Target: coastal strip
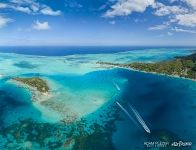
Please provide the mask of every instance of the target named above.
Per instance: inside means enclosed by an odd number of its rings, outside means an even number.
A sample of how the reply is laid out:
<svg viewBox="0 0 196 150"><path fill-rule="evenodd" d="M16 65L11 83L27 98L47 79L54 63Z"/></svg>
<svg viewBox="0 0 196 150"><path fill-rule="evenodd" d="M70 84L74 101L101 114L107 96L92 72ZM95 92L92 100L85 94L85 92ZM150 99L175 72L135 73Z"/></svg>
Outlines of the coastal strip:
<svg viewBox="0 0 196 150"><path fill-rule="evenodd" d="M132 69L139 71L151 73L155 73L163 75L166 75L174 77L179 77L189 79L196 81L196 53L194 53L192 54L187 56L179 57L175 57L175 58L171 60L154 63L147 63L137 62L124 64L105 62L97 62L97 64L99 64L103 66L118 67Z"/></svg>
<svg viewBox="0 0 196 150"><path fill-rule="evenodd" d="M49 87L46 82L46 81L38 77L24 78L20 77L11 78L13 79L13 80L24 84L31 87L36 89L38 91L42 93L48 93L49 91Z"/></svg>

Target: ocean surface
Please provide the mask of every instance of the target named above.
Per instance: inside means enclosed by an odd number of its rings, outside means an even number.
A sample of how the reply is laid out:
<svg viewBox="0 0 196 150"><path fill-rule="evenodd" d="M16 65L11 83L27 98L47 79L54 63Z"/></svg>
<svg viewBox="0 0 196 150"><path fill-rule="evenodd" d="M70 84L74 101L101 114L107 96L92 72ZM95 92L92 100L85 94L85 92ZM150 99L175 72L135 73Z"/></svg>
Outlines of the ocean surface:
<svg viewBox="0 0 196 150"><path fill-rule="evenodd" d="M165 149L158 147L147 147L147 143L152 142L169 141L169 143L182 141L187 142L192 142L192 146L182 147L167 147L166 150L173 149L185 149L196 150L196 82L191 80L165 76L141 72L120 68L110 68L102 66L96 62L110 62L117 63L140 62L155 62L174 59L177 56L185 56L193 53L196 49L192 47L167 47L163 48L153 47L51 47L0 47L0 135L0 149L38 149L45 150L49 149L54 150L74 149L89 150L108 150L112 149L121 150ZM12 80L13 77L39 77L47 81L50 88L49 94L45 95L32 91L24 86L17 83ZM139 114L150 130L148 134L137 120L134 114ZM118 102L131 114L130 118L115 102Z"/></svg>
<svg viewBox="0 0 196 150"><path fill-rule="evenodd" d="M78 54L101 54L114 53L131 51L140 50L153 49L157 49L168 50L166 49L175 50L195 50L195 47L171 47L173 46L168 47L164 47L148 46L149 47L143 46L0 46L0 52L9 53L25 54L30 55L49 56L62 56Z"/></svg>

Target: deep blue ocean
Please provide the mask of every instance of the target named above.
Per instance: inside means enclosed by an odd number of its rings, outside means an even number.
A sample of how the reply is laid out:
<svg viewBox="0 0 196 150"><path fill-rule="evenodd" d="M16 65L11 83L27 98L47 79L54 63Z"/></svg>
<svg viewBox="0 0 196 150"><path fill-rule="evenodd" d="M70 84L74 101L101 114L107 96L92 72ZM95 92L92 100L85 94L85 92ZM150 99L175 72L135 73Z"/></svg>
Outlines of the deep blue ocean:
<svg viewBox="0 0 196 150"><path fill-rule="evenodd" d="M171 46L169 47L165 46L161 47L151 46L0 46L0 52L10 53L25 54L29 55L54 56L62 56L78 54L102 54L111 53L124 52L134 50L155 49L158 48L168 48L172 49L175 48L184 49L195 50L195 47L177 47Z"/></svg>
<svg viewBox="0 0 196 150"><path fill-rule="evenodd" d="M145 119L148 126L151 130L151 134L145 134L143 130L132 122L122 111L122 115L124 116L125 120L117 123L117 131L114 135L115 144L117 148L123 150L134 149L135 145L139 147L147 141L161 141L160 135L162 134L167 137L172 137L176 140L173 141L187 141L192 142L195 147L196 135L195 109L196 91L196 85L193 81L185 80L187 79L173 78L164 76L138 72L131 72L128 70L119 70L120 74L128 79L128 83L123 93L121 98L122 102L126 108L127 103L130 103ZM186 147L185 149L190 149L194 150L194 148ZM148 140L145 139L147 136Z"/></svg>

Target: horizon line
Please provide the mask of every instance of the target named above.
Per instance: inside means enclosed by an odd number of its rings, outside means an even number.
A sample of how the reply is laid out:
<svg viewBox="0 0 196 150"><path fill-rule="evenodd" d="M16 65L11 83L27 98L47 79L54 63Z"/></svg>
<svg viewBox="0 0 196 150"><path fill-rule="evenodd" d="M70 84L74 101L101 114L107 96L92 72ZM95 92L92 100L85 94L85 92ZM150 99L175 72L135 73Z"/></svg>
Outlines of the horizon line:
<svg viewBox="0 0 196 150"><path fill-rule="evenodd" d="M0 45L0 47L196 47L196 45Z"/></svg>

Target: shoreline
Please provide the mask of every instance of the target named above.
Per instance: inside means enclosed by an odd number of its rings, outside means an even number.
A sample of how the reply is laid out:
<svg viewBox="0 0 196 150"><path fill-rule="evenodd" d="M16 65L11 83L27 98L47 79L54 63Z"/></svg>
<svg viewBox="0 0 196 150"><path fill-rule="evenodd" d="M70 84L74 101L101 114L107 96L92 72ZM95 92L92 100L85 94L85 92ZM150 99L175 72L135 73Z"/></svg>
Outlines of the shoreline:
<svg viewBox="0 0 196 150"><path fill-rule="evenodd" d="M48 97L51 97L51 94L49 92L45 92L43 93L39 91L35 88L28 85L20 82L13 79L9 80L14 84L21 88L25 88L29 92L31 93L31 99L34 104L34 102L38 103L42 103L40 102L47 100L44 98Z"/></svg>
<svg viewBox="0 0 196 150"><path fill-rule="evenodd" d="M103 67L107 66L112 67L116 67L129 69L146 73L156 74L157 75L161 75L178 78L185 79L193 81L196 81L196 52L186 56L178 56L173 59L166 61L162 61L151 63L140 62L122 63L103 62L96 62Z"/></svg>
<svg viewBox="0 0 196 150"><path fill-rule="evenodd" d="M138 72L142 72L143 73L156 75L165 76L173 78L177 78L181 79L188 80L196 82L196 79L187 78L185 77L181 77L177 75L170 75L161 73L153 72L149 72L141 70L139 70L129 67L124 67L116 65L108 65L112 67L110 68L118 68L125 69ZM103 67L107 69L109 68Z"/></svg>

